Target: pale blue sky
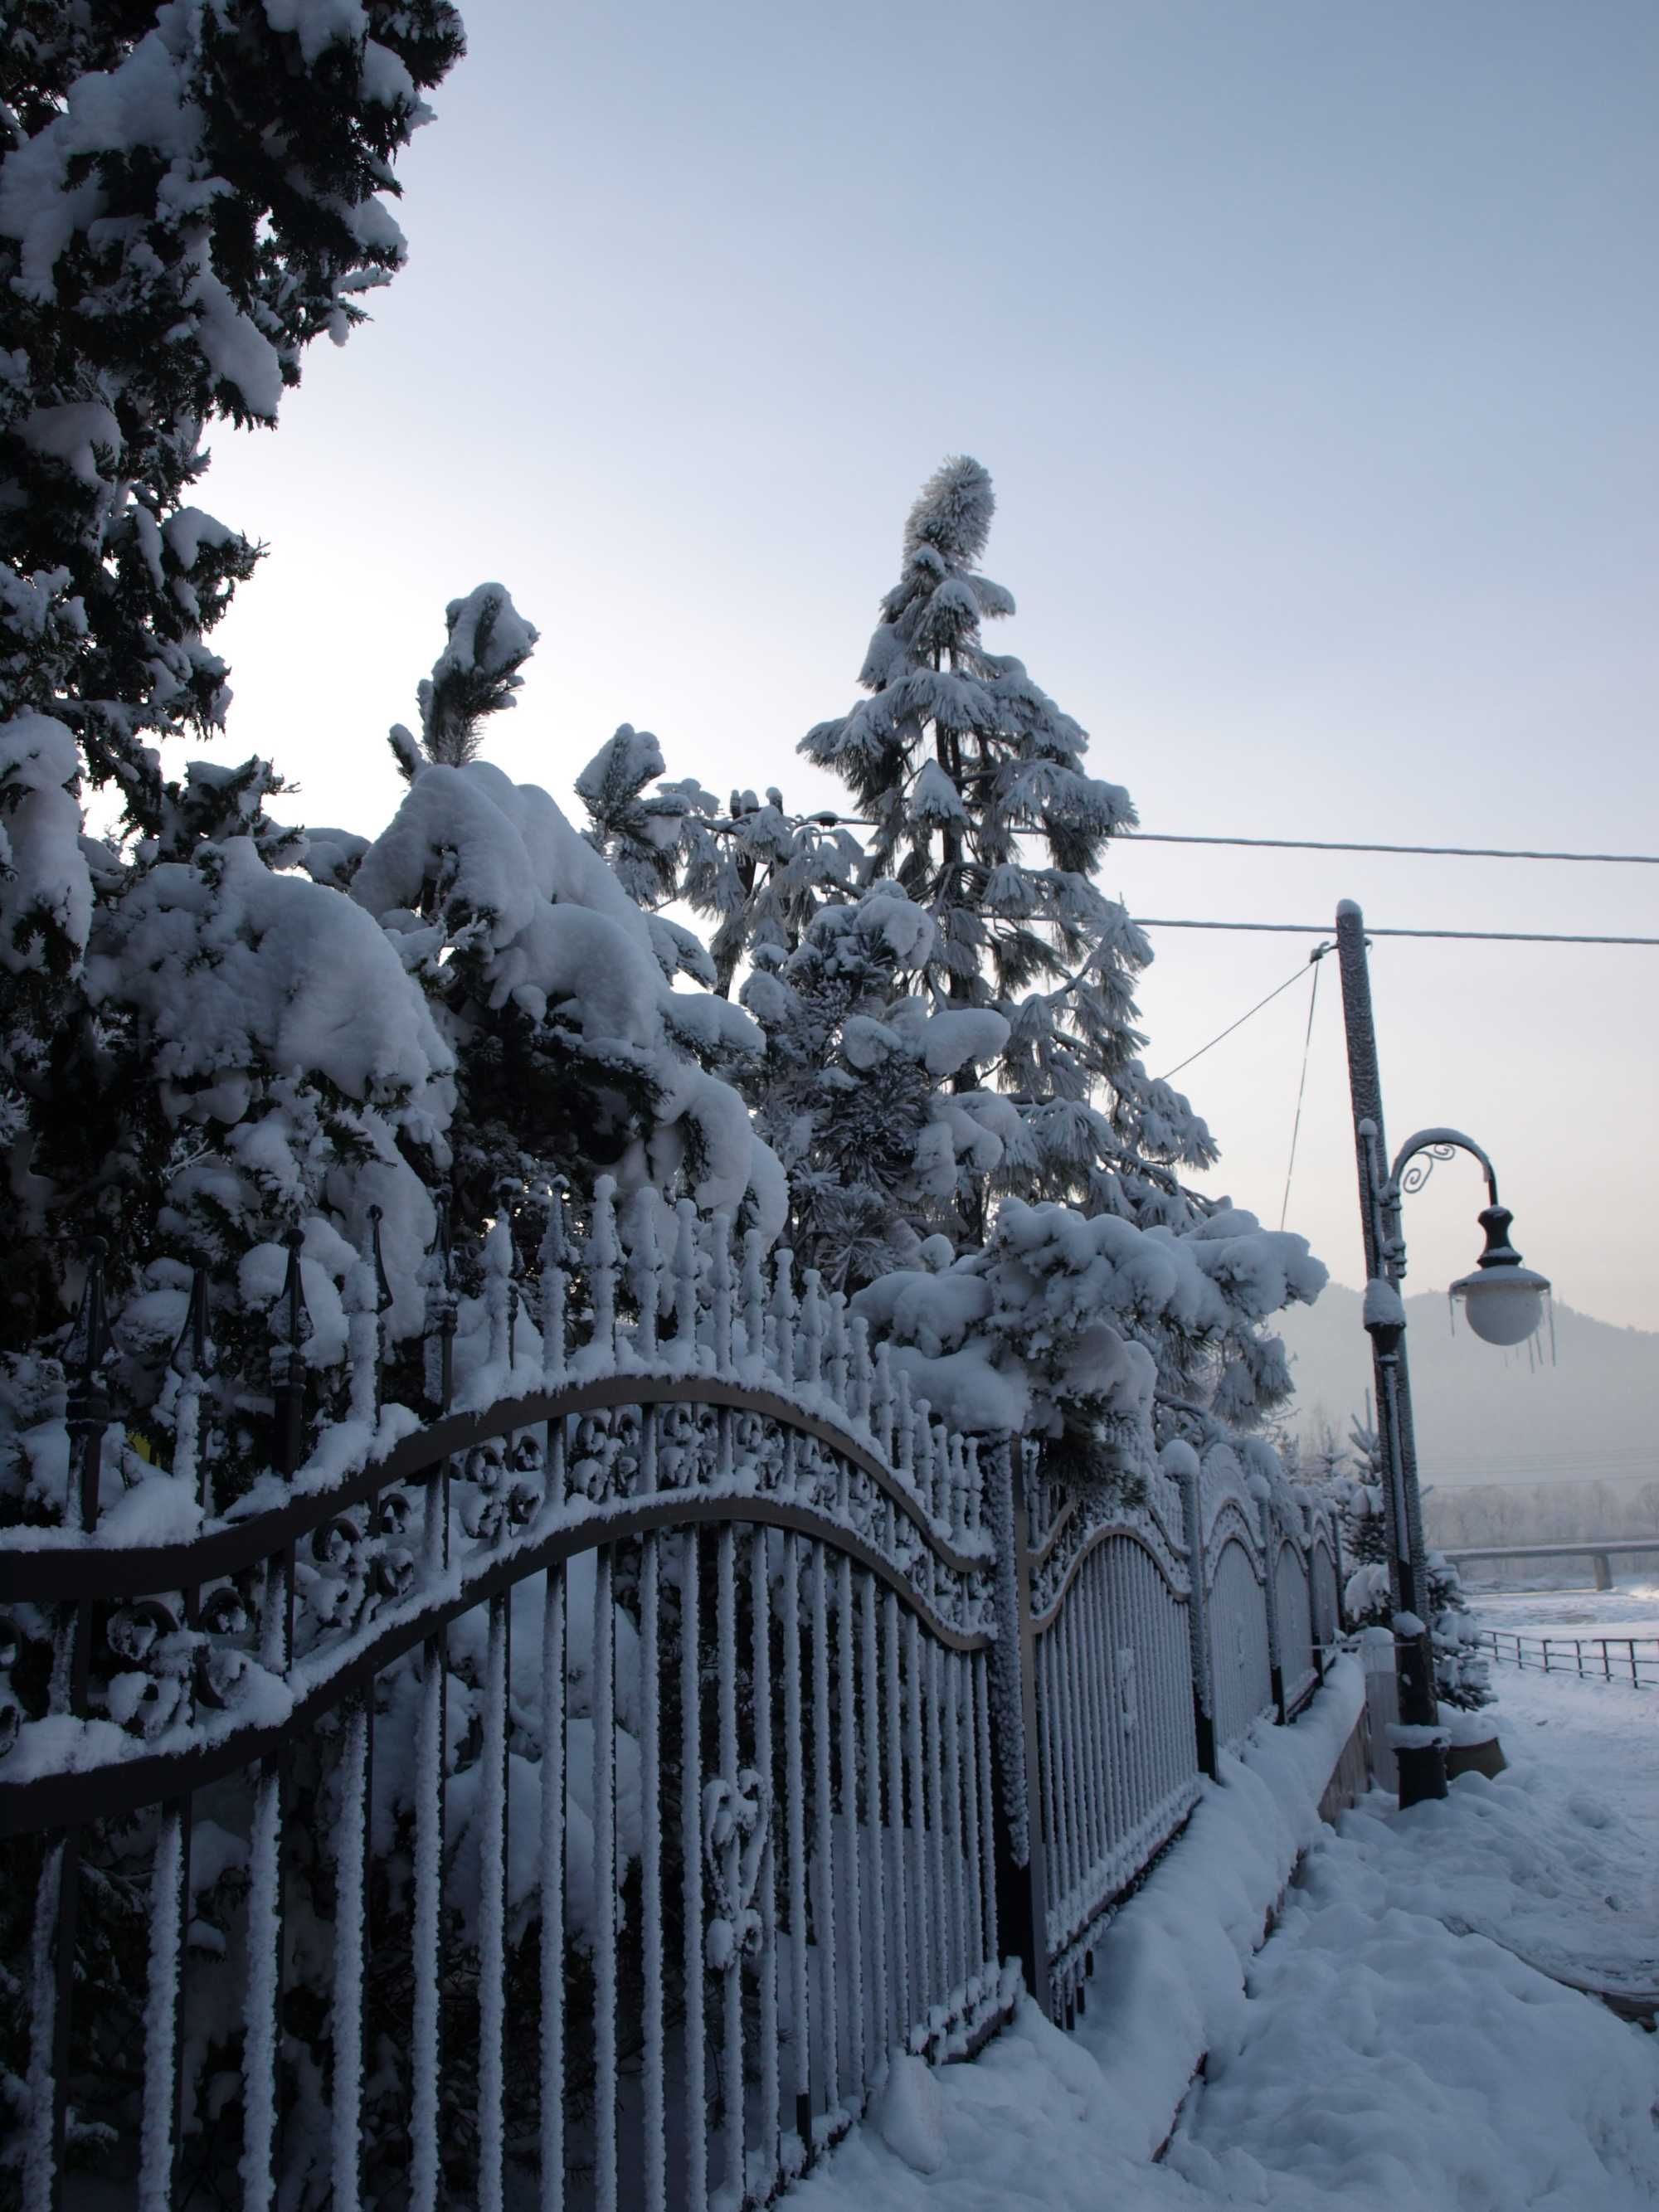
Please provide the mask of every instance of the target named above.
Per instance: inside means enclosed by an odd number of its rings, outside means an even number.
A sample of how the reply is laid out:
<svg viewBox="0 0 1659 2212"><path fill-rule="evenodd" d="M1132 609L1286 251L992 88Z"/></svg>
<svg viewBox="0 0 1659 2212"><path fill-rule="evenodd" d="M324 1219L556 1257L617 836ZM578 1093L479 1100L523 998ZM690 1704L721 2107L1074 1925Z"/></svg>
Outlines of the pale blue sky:
<svg viewBox="0 0 1659 2212"><path fill-rule="evenodd" d="M443 603L486 577L504 580L544 640L492 757L558 793L620 720L656 729L673 772L834 800L792 753L801 731L847 706L910 497L945 451L969 450L993 470L1001 505L987 565L1020 604L995 638L1091 731L1096 770L1129 785L1147 829L1659 850L1655 581L1659 570L1659 14L1650 2L1112 5L534 8L471 0L471 49L404 165L411 264L344 352L314 351L276 440L220 437L203 502L273 547L220 635L234 671L232 744L270 751L305 787L295 812L373 830L398 796L383 735L441 646ZM1659 1328L1655 1091L1659 951L1389 945L1375 963L1392 1136L1429 1121L1462 1123L1495 1152L1523 1249L1571 1303L1606 1319ZM1659 933L1659 871L1224 854L1148 845L1115 857L1106 884L1139 913L1319 921L1352 895L1374 922ZM1214 1183L1277 1222L1307 1003L1300 986L1183 1077L1227 1153ZM1165 933L1142 994L1155 1073L1181 1059L1298 964L1297 939ZM1359 1273L1333 963L1322 988L1291 1215L1343 1279ZM1471 1265L1477 1180L1442 1176L1412 1212L1413 1288Z"/></svg>

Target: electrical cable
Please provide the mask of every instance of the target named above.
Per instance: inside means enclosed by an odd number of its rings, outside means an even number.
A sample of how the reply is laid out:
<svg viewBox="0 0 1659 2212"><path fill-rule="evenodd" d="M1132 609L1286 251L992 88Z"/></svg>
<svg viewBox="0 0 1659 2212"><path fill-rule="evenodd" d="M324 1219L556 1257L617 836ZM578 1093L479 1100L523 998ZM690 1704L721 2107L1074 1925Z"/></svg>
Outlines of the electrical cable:
<svg viewBox="0 0 1659 2212"><path fill-rule="evenodd" d="M1152 842L1335 852L1613 864L1659 865L1659 855L1626 853L1592 853L1518 848L1482 848L1425 845L1334 842L1283 838L1163 833L1138 830L1125 833L1125 842Z"/></svg>
<svg viewBox="0 0 1659 2212"><path fill-rule="evenodd" d="M1527 933L1406 927L1382 927L1366 924L1367 938L1406 938L1482 941L1659 947L1659 938L1650 937ZM1304 925L1274 922L1134 917L1135 926L1145 928L1182 928L1318 935L1329 928L1329 923Z"/></svg>
<svg viewBox="0 0 1659 2212"><path fill-rule="evenodd" d="M1285 1228L1303 1109L1320 971L1319 962L1330 945L1322 945L1310 957L1312 981L1296 1107L1289 1154L1279 1226L1281 1232Z"/></svg>
<svg viewBox="0 0 1659 2212"><path fill-rule="evenodd" d="M1528 861L1659 866L1659 854L1582 852L1527 848L1501 848L1279 838L1184 833L1163 833L1137 829L1121 832L1121 842L1166 842L1212 846L1422 856L1486 858ZM878 825L868 818L848 817L826 809L803 818L820 827L872 828ZM1042 836L1041 825L1009 825L1018 836ZM715 829L731 826L714 823Z"/></svg>
<svg viewBox="0 0 1659 2212"><path fill-rule="evenodd" d="M1168 1081L1210 1050L1301 978L1308 963L1303 963L1287 978L1216 1036L1157 1079L1160 1081ZM1322 954L1310 955L1310 960L1317 960Z"/></svg>

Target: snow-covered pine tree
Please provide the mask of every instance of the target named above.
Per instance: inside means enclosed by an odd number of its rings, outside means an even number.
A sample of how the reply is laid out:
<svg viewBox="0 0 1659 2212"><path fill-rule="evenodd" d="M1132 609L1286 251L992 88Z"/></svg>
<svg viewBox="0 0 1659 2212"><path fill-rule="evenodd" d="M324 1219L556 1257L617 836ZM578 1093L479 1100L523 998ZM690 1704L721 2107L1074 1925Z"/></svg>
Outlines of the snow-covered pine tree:
<svg viewBox="0 0 1659 2212"><path fill-rule="evenodd" d="M539 632L520 615L504 586L485 582L446 607L447 642L431 672L417 686L420 730L419 743L404 725L393 725L388 738L402 774L411 781L419 756L434 763L460 767L477 756L489 717L516 705L513 694L522 686L521 667L538 640Z"/></svg>
<svg viewBox="0 0 1659 2212"><path fill-rule="evenodd" d="M349 9L303 12L232 0L200 9L140 5L9 9L0 132L0 272L8 301L7 351L0 361L0 664L8 713L28 704L70 727L95 781L117 781L134 821L153 827L161 780L146 737L216 727L225 708L224 667L200 641L256 557L249 543L185 502L206 465L201 434L214 416L271 424L313 337L343 337L364 316L359 296L401 266L405 245L382 196L398 191L391 165L428 112L421 100L463 51L459 17L447 0L368 0Z"/></svg>
<svg viewBox="0 0 1659 2212"><path fill-rule="evenodd" d="M1383 1485L1385 1478L1382 1446L1368 1404L1364 1419L1355 1416L1351 1425L1351 1462L1359 1480L1352 1484L1343 1518L1344 1547L1351 1565L1345 1596L1346 1610L1355 1626L1389 1626L1392 1611ZM1456 1567L1437 1551L1426 1556L1425 1614L1431 1632L1437 1697L1443 1705L1473 1710L1493 1702L1487 1661L1478 1646L1473 1616Z"/></svg>
<svg viewBox="0 0 1659 2212"><path fill-rule="evenodd" d="M1207 1130L1181 1096L1144 1073L1133 980L1152 955L1145 937L1092 880L1110 836L1136 820L1127 791L1085 772L1085 732L1031 680L1021 661L988 651L981 625L1013 612L1012 595L977 571L994 509L990 477L975 459L948 459L921 492L905 528L900 580L886 595L860 679L870 695L845 715L809 731L799 750L841 775L875 825L869 849L872 877L891 876L935 921L938 933L916 987L954 1006L994 1009L1009 1023L1009 1040L991 1066L959 1069L955 1087L969 1091L988 1076L1019 1106L1029 1143L1000 1175L967 1180L960 1197L969 1236L982 1236L991 1188L1182 1225L1189 1218L1173 1170L1210 1165L1218 1155Z"/></svg>
<svg viewBox="0 0 1659 2212"><path fill-rule="evenodd" d="M564 1174L580 1194L600 1170L613 1174L625 1194L647 1188L684 1194L777 1231L785 1211L781 1175L726 1074L735 1061L760 1054L762 1036L749 1015L705 990L674 990L672 975L707 961L690 933L641 912L607 863L540 787L514 784L490 763L475 760L460 768L421 763L396 817L356 866L349 896L379 921L422 992L459 1066L452 1180L458 1222L477 1224Z"/></svg>
<svg viewBox="0 0 1659 2212"><path fill-rule="evenodd" d="M994 507L989 477L976 461L947 459L915 501L905 532L902 578L885 599L860 680L872 696L802 740L801 750L841 774L874 824L868 866L878 878L887 872L935 925L908 972L892 976L895 1004L916 1003L985 1024L970 1053L950 1055L950 1073L924 1111L933 1170L907 1225L917 1239L942 1231L967 1264L993 1240L992 1204L999 1194L1177 1237L1218 1295L1164 1304L1139 1336L1155 1353L1164 1388L1204 1399L1218 1418L1248 1427L1290 1395L1283 1345L1261 1325L1285 1302L1316 1297L1325 1276L1301 1239L1266 1233L1252 1214L1184 1189L1177 1170L1213 1163L1215 1144L1183 1097L1144 1074L1132 985L1152 951L1127 915L1091 880L1111 834L1135 820L1127 793L1085 773L1085 732L1033 683L1021 663L986 651L981 623L1012 612L1011 596L977 571ZM836 1098L829 1096L787 1152L796 1194L840 1171ZM787 1055L775 1041L768 1070ZM755 1008L769 1027L784 1016Z"/></svg>
<svg viewBox="0 0 1659 2212"><path fill-rule="evenodd" d="M752 790L734 791L723 817L711 808L688 821L682 895L696 912L718 921L710 946L720 994L728 996L740 964L761 951L786 957L799 949L816 915L826 905L847 900L871 877L857 837L829 810L805 816L793 813L775 786L760 799Z"/></svg>
<svg viewBox="0 0 1659 2212"><path fill-rule="evenodd" d="M24 6L7 13L0 118L0 289L8 301L0 399L0 1127L15 1201L0 1315L0 1348L26 1346L63 1318L80 1236L101 1226L121 1272L153 1250L158 1158L179 1139L173 1091L156 1094L148 1072L144 980L126 977L111 951L135 933L119 909L159 866L197 868L217 839L216 793L199 777L172 793L154 740L219 726L228 699L224 665L204 641L256 556L248 542L187 501L207 463L202 434L212 418L270 423L313 337L343 337L362 314L359 295L397 270L405 248L385 200L398 190L391 165L427 112L421 100L462 51L460 21L447 0L368 0L349 9L297 11L234 0L200 8ZM137 844L82 839L82 776L114 787ZM251 763L233 809L244 832L270 782Z"/></svg>
<svg viewBox="0 0 1659 2212"><path fill-rule="evenodd" d="M905 991L900 981L924 963L935 924L890 881L871 885L858 900L823 906L792 954L761 943L740 998L766 1034L766 1058L738 1078L756 1111L757 1128L783 1161L789 1176L792 1247L833 1286L856 1290L896 1265L947 1263L962 1228L957 1208L959 1158L997 1159L1021 1134L1017 1109L988 1092L951 1093L948 1083L959 1066L999 1049L1006 1027L995 1012L935 1004Z"/></svg>
<svg viewBox="0 0 1659 2212"><path fill-rule="evenodd" d="M1342 1516L1343 1548L1349 1568L1344 1598L1345 1616L1356 1626L1387 1626L1392 1616L1386 1524L1382 1491L1384 1477L1381 1444L1368 1400L1364 1418L1356 1415L1351 1419L1349 1463L1353 1475L1346 1489Z"/></svg>

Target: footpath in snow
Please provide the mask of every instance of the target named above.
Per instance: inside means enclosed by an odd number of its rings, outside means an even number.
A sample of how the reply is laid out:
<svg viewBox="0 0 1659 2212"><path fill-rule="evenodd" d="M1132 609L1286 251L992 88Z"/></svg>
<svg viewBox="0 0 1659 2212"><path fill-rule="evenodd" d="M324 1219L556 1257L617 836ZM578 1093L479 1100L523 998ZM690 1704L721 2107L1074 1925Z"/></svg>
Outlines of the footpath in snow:
<svg viewBox="0 0 1659 2212"><path fill-rule="evenodd" d="M1534 1969L1509 1946L1630 1986L1653 1928L1652 1804L1628 1771L1641 1760L1653 1782L1659 1731L1641 1711L1574 1720L1593 1686L1498 1678L1509 1773L1459 1779L1447 1801L1401 1813L1376 1792L1331 1831L1317 1821L1316 1798L1356 1703L1357 1672L1346 1665L1297 1728L1263 1731L1202 1801L1180 1844L1120 1915L1099 1949L1086 2017L1067 2036L1030 2008L974 2063L933 2072L905 2061L880 2108L797 2193L802 2212L895 2212L948 2204L956 2212L1024 2205L1054 2212L1166 2212L1219 2203L1380 2212L1646 2212L1659 2205L1659 2039ZM1156 2158L1176 2096L1200 2050L1208 2056L1162 2158ZM1306 1850L1274 1934L1256 1951L1264 1918L1302 1850Z"/></svg>

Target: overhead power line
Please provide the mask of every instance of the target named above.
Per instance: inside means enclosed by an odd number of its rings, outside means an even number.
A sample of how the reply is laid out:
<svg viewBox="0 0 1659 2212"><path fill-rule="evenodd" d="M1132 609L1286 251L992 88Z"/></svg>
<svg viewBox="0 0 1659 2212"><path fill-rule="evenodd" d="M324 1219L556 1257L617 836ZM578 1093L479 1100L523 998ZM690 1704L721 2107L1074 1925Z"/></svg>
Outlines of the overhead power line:
<svg viewBox="0 0 1659 2212"><path fill-rule="evenodd" d="M1126 842L1159 842L1188 844L1443 857L1472 857L1536 861L1555 861L1659 866L1659 854L1574 852L1518 848L1482 848L1447 846L1317 841L1284 838L1164 833L1137 830L1126 834Z"/></svg>
<svg viewBox="0 0 1659 2212"><path fill-rule="evenodd" d="M1437 857L1468 857L1530 861L1659 866L1659 854L1582 852L1527 848L1469 848L1453 846L1331 841L1152 831L1137 829L1121 832L1118 843L1155 842L1198 845ZM872 821L823 809L805 817L819 826L866 829L879 826ZM1016 836L1042 836L1041 824L1010 825Z"/></svg>
<svg viewBox="0 0 1659 2212"><path fill-rule="evenodd" d="M1462 930L1440 928L1382 927L1366 924L1366 936L1485 941L1659 947L1659 938L1650 937ZM1329 922L1306 925L1276 922L1138 917L1133 917L1135 926L1145 928L1182 928L1318 935L1329 931Z"/></svg>

